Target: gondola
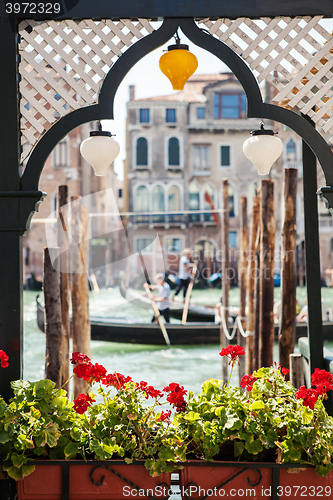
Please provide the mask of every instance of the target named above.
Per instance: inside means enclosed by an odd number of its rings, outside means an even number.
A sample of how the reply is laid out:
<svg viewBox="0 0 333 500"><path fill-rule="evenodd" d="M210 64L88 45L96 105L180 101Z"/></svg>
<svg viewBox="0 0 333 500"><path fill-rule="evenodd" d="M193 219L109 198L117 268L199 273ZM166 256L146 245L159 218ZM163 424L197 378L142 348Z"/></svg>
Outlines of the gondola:
<svg viewBox="0 0 333 500"><path fill-rule="evenodd" d="M159 325L155 324L129 323L124 320L123 321L107 318L99 318L91 317L91 339L95 340L111 342L150 345L166 345L160 329ZM183 345L199 345L210 344L218 345L220 342L220 326L213 323L192 322L184 325L178 324L167 324L166 327L170 340L172 346ZM44 308L37 298L37 322L41 331L44 331ZM333 340L333 322L323 323L323 332L325 340ZM307 323L300 323L296 325L296 338L307 336ZM275 336L277 340L278 328L276 325L275 330Z"/></svg>
<svg viewBox="0 0 333 500"><path fill-rule="evenodd" d="M215 307L197 304L190 304L188 309L187 322L215 322ZM125 299L140 307L147 309L152 309L151 302L149 298L142 292L129 288L125 288L124 286L120 286L120 293ZM184 304L180 302L170 300L170 314L172 318L181 320L183 312ZM234 319L239 313L239 307L231 306L229 308L229 315Z"/></svg>

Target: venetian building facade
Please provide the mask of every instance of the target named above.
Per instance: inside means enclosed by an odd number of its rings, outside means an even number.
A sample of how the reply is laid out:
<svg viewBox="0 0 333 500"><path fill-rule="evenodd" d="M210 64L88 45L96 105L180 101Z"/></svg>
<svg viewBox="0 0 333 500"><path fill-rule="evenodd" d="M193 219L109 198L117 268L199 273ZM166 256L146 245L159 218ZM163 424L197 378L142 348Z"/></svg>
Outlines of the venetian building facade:
<svg viewBox="0 0 333 500"><path fill-rule="evenodd" d="M96 123L87 123L70 132L63 140L59 142L46 161L40 180L39 189L47 193L46 199L39 206L39 210L33 217L29 231L23 240L23 246L25 269L25 279L33 273L38 279L42 279L43 273L43 248L47 245L46 224L56 228L56 224L48 220L57 209L58 186L67 184L69 197L87 197L86 202L89 208L90 220L89 236L90 240L90 260L89 267L95 272L101 286L110 284L105 282L107 278L102 271L107 258L117 259L121 253L116 235L121 223L120 218L99 216L111 212L107 189L112 189L120 211L122 207L122 200L123 182L118 179L111 165L107 175L103 177L96 177L92 168L81 155L79 149L81 142L89 136L90 131L96 128Z"/></svg>
<svg viewBox="0 0 333 500"><path fill-rule="evenodd" d="M221 268L221 230L212 214L199 211L212 208L218 209L222 208L222 179L226 178L229 183L229 233L230 261L236 283L240 228L240 201L242 196L247 197L249 216L251 212L253 195L259 187L261 178L256 169L243 153L243 143L250 135L251 130L258 129L260 119L246 119L246 97L240 84L232 73L212 75L195 75L188 80L183 91L169 95L136 100L132 87L127 108L128 115L127 124L128 153L125 186L128 212L152 212L151 215L130 216L128 227L133 249L142 251L148 256L153 253L153 242L157 232L164 252L167 268L173 272L177 271L179 255L183 248L190 247L199 258L205 279ZM299 175L297 202L297 241L299 253L299 272L304 273L303 243L304 239L302 178L302 141L292 130L279 124L266 121L265 127L277 131L283 143L283 153L271 170L269 177L274 179L274 196L276 227L276 273L280 269L281 221L283 193L283 170L288 167L298 168ZM266 102L274 101L274 95L270 95L271 87L267 84L262 90ZM329 255L326 248L322 250L322 267L328 265ZM321 216L320 228L322 233L329 216ZM168 216L163 211L171 211Z"/></svg>

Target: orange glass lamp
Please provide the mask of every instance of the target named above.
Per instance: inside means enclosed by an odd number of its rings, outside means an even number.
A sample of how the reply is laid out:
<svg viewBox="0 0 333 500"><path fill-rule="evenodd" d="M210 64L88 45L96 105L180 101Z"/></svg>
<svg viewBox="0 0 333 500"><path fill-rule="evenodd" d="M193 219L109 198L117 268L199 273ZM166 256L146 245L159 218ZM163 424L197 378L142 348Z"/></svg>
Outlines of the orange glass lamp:
<svg viewBox="0 0 333 500"><path fill-rule="evenodd" d="M198 62L196 56L189 51L189 46L181 43L177 34L176 40L176 44L170 45L166 53L162 55L159 61L159 66L161 70L167 77L170 81L174 90L183 90L185 84L189 78L196 70L198 66Z"/></svg>

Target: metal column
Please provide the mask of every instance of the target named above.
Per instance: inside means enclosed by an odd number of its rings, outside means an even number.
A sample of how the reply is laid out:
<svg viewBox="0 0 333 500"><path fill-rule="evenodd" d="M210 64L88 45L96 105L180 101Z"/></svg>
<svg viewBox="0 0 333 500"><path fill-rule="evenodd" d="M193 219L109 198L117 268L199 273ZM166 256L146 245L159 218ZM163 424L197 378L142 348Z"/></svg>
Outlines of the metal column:
<svg viewBox="0 0 333 500"><path fill-rule="evenodd" d="M303 184L304 206L305 259L306 265L306 279L308 310L308 333L310 356L310 370L312 374L315 368L323 369L323 344L322 321L321 292L321 281L320 262L319 239L318 214L317 181L317 176L316 157L310 148L303 140L302 142L303 164ZM312 122L308 117L304 117L309 121Z"/></svg>

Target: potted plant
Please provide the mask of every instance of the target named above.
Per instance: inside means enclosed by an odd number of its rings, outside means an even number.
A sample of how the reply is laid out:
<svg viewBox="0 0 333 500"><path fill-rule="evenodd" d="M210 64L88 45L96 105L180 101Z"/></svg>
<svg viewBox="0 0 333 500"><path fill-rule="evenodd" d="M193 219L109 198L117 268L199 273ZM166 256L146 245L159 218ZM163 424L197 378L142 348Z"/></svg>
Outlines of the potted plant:
<svg viewBox="0 0 333 500"><path fill-rule="evenodd" d="M303 386L298 391L285 380L286 369L280 367L262 368L252 375L247 375L242 379L241 388L233 388L211 378L203 383L201 394L194 396L177 383L168 384L161 392L143 381L137 382L119 373L107 373L105 368L79 353L73 353L74 374L88 382L87 394L81 394L71 403L64 390L55 388L54 383L48 380L36 382L16 381L12 383L14 395L9 404L0 399L0 456L4 473L17 480L18 500L94 500L118 500L122 498L136 498L167 499L170 495L170 472L179 470L182 497L186 499L219 498L223 496L251 496L255 498L300 498L312 496L331 496L332 486L333 419L327 415L323 402L329 389L333 389L333 376L323 370L316 370L312 377L313 388L307 389ZM241 346L230 346L219 354L230 357L231 370L245 352ZM9 363L4 352L0 351L2 367ZM162 410L164 404L170 405L175 411L173 417L171 408ZM93 384L99 384L96 394L91 391ZM289 471L298 472L297 476L291 475Z"/></svg>
<svg viewBox="0 0 333 500"><path fill-rule="evenodd" d="M224 385L218 380L209 379L203 385L200 395L189 394L187 411L177 415L177 427L186 444L187 464L181 472L180 481L183 498L197 499L206 497L219 498L223 496L251 496L255 498L276 498L322 496L331 496L333 492L332 454L333 450L333 419L327 415L323 402L328 391L333 389L333 376L326 371L316 369L312 377L313 388L307 389L303 386L297 390L284 379L289 370L276 366L268 368L262 368L251 375L244 376L239 389ZM230 346L219 353L230 358L231 370L245 352L241 346ZM294 476L290 472L299 474ZM202 467L203 461L207 464Z"/></svg>
<svg viewBox="0 0 333 500"><path fill-rule="evenodd" d="M18 500L61 500L65 491L69 500L108 500L140 496L144 498L167 498L170 485L170 472L178 467L177 462L183 460L182 443L175 428L171 426L171 410L163 411L164 399L168 398L176 409L183 403L185 391L177 384L160 391L142 381L138 383L119 373L108 374L105 368L97 363L93 364L88 357L79 353L74 353L71 361L74 365L74 375L84 379L88 384L87 394L81 394L72 402L68 399L64 390L55 388L55 384L49 380L42 380L34 383L20 380L12 382L14 395L8 404L0 400L0 460L5 462L2 466L3 471L17 481ZM100 401L96 402L97 396L89 389L98 382L99 386L97 391ZM173 399L175 391L184 396Z"/></svg>

